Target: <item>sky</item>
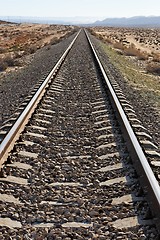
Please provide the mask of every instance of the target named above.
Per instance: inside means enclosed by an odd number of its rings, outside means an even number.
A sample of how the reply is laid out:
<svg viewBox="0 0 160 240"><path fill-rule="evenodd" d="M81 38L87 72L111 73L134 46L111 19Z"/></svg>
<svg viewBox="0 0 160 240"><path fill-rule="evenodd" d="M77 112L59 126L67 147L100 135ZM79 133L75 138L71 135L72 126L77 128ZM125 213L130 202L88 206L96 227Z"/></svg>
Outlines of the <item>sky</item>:
<svg viewBox="0 0 160 240"><path fill-rule="evenodd" d="M150 15L160 16L160 0L0 0L0 16L15 16L48 17L74 17L78 16L85 17L95 17L98 19L103 19L109 17L121 17L144 16L152 16Z"/></svg>

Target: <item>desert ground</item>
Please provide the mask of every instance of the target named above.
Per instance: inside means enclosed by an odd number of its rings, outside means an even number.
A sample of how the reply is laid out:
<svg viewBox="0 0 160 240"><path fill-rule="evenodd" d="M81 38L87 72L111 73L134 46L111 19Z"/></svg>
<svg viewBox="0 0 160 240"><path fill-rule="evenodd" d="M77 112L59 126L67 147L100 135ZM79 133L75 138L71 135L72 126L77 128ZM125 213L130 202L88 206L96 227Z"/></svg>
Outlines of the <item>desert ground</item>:
<svg viewBox="0 0 160 240"><path fill-rule="evenodd" d="M88 29L96 38L100 40L100 44L105 52L107 56L109 62L104 62L104 67L106 64L106 71L108 71L110 63L116 68L125 79L126 81L134 90L139 92L143 97L155 110L159 115L160 111L160 29L130 28L123 28L101 27L93 27Z"/></svg>
<svg viewBox="0 0 160 240"><path fill-rule="evenodd" d="M93 27L88 29L95 37L101 40L102 44L104 44L104 50L112 63L122 74L129 82L137 88L145 91L148 96L153 96L154 104L159 110L160 104L160 29L130 28L95 27ZM39 24L17 24L5 23L0 21L0 79L4 79L4 76L9 72L13 72L26 66L30 63L34 54L44 47L48 50L57 43L71 35L77 30L77 27L71 26Z"/></svg>
<svg viewBox="0 0 160 240"><path fill-rule="evenodd" d="M107 41L108 41L115 44L119 42L120 43L126 47L133 46L133 45L138 49L141 51L151 55L154 54L160 54L160 29L154 29L126 28L100 28L96 27L98 28L93 28L93 32L94 31L103 38Z"/></svg>
<svg viewBox="0 0 160 240"><path fill-rule="evenodd" d="M0 22L0 72L8 71L12 71L16 68L25 66L25 62L26 58L24 57L34 53L39 49L47 45L49 46L54 44L71 34L76 29L72 26L55 25L27 24L12 24Z"/></svg>
<svg viewBox="0 0 160 240"><path fill-rule="evenodd" d="M160 75L160 29L156 29L134 28L123 28L101 27L96 27L90 29L93 34L95 35L105 43L107 43L111 45L114 49L116 49L119 54L122 54L126 56L132 56L137 57L138 60L144 60L143 65L145 65L147 71L154 74Z"/></svg>

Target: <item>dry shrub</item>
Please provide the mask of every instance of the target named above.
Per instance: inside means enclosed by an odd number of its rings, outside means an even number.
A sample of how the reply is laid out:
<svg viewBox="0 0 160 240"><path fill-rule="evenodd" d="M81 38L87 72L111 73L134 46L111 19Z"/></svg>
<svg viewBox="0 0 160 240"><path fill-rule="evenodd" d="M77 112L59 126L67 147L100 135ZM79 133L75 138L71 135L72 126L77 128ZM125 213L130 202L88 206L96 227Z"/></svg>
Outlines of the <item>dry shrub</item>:
<svg viewBox="0 0 160 240"><path fill-rule="evenodd" d="M145 52L141 52L139 49L139 52L137 56L139 60L148 60L148 56L149 57L147 53Z"/></svg>
<svg viewBox="0 0 160 240"><path fill-rule="evenodd" d="M98 37L101 41L102 40L104 39L103 35L99 34Z"/></svg>
<svg viewBox="0 0 160 240"><path fill-rule="evenodd" d="M47 45L46 50L50 50L51 49L51 45Z"/></svg>
<svg viewBox="0 0 160 240"><path fill-rule="evenodd" d="M91 35L96 36L97 36L96 32L92 29L88 29Z"/></svg>
<svg viewBox="0 0 160 240"><path fill-rule="evenodd" d="M8 68L6 67L11 67L15 66L14 58L11 56L6 56L5 58L1 58L0 61L0 71L4 71Z"/></svg>
<svg viewBox="0 0 160 240"><path fill-rule="evenodd" d="M16 58L15 56L14 58L14 66L17 66L22 67L24 64L24 62L22 58L20 57Z"/></svg>
<svg viewBox="0 0 160 240"><path fill-rule="evenodd" d="M133 45L135 44L131 44L131 46L127 48L124 49L124 54L127 56L135 56L140 60L147 60L148 58L148 54L146 52L142 52Z"/></svg>
<svg viewBox="0 0 160 240"><path fill-rule="evenodd" d="M131 46L128 47L124 49L124 54L127 56L138 56L140 52L132 43Z"/></svg>
<svg viewBox="0 0 160 240"><path fill-rule="evenodd" d="M0 59L0 71L4 71L9 67L20 66L20 63L12 56L7 56L5 57Z"/></svg>
<svg viewBox="0 0 160 240"><path fill-rule="evenodd" d="M7 52L6 51L6 49L1 47L0 48L0 54Z"/></svg>
<svg viewBox="0 0 160 240"><path fill-rule="evenodd" d="M5 71L6 70L8 66L6 62L5 63L4 59L0 59L0 72L3 71Z"/></svg>
<svg viewBox="0 0 160 240"><path fill-rule="evenodd" d="M15 66L14 58L10 56L8 56L4 58L4 62L6 62L7 66L11 67Z"/></svg>
<svg viewBox="0 0 160 240"><path fill-rule="evenodd" d="M24 47L24 55L32 54L36 52L37 51L37 47L34 45L29 45L31 46L23 45L25 46L21 49L22 51Z"/></svg>
<svg viewBox="0 0 160 240"><path fill-rule="evenodd" d="M158 63L149 63L148 65L147 63L146 69L147 73L152 73L153 74L160 75L160 64Z"/></svg>
<svg viewBox="0 0 160 240"><path fill-rule="evenodd" d="M36 52L37 51L37 47L34 45L30 46L28 49L28 53L32 54Z"/></svg>
<svg viewBox="0 0 160 240"><path fill-rule="evenodd" d="M52 45L56 44L60 42L64 39L68 38L71 34L71 32L67 32L67 33L61 36L57 37L55 36L51 39L50 44L51 45Z"/></svg>
<svg viewBox="0 0 160 240"><path fill-rule="evenodd" d="M53 45L59 42L59 38L57 37L53 37L50 42L51 45Z"/></svg>
<svg viewBox="0 0 160 240"><path fill-rule="evenodd" d="M113 43L113 47L117 49L124 50L125 48L125 46L120 42L115 42L117 43Z"/></svg>
<svg viewBox="0 0 160 240"><path fill-rule="evenodd" d="M160 54L156 53L158 54L155 53L153 56L153 61L156 62L160 62Z"/></svg>
<svg viewBox="0 0 160 240"><path fill-rule="evenodd" d="M24 53L24 51L16 51L18 52L14 52L14 58L17 59L22 57Z"/></svg>
<svg viewBox="0 0 160 240"><path fill-rule="evenodd" d="M108 38L105 38L105 41L110 44L112 44L112 39L110 37L106 37Z"/></svg>

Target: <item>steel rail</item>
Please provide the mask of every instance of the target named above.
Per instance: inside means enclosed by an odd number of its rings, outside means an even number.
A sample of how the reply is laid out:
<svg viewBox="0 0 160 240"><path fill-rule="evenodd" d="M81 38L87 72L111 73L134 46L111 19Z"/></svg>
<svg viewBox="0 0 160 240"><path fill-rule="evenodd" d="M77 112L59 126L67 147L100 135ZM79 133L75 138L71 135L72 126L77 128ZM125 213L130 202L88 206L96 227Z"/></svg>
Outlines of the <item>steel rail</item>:
<svg viewBox="0 0 160 240"><path fill-rule="evenodd" d="M155 217L156 217L158 229L160 229L160 187L151 168L139 142L132 128L124 111L108 78L101 62L92 43L86 30L85 31L86 35L94 55L102 74L108 89L108 93L110 97L112 103L116 109L118 119L120 124L122 128L122 134L124 134L124 139L125 137L126 142L128 142L128 149L131 154L132 161L135 166L135 168L137 164L138 166L136 169L138 172L140 176L140 180L146 188L144 192L147 193L148 198L151 203L151 209Z"/></svg>
<svg viewBox="0 0 160 240"><path fill-rule="evenodd" d="M81 30L79 30L79 31L73 40L65 51L60 58L49 74L40 87L30 101L19 117L14 124L3 140L0 145L0 170L2 166L2 165L6 160L10 151L12 150L15 142L18 138L19 134L23 131L24 127L24 126L28 121L28 120L31 116L41 97L42 97L46 89L46 88L52 79L52 77L58 70L62 64L69 52L77 38L80 33Z"/></svg>

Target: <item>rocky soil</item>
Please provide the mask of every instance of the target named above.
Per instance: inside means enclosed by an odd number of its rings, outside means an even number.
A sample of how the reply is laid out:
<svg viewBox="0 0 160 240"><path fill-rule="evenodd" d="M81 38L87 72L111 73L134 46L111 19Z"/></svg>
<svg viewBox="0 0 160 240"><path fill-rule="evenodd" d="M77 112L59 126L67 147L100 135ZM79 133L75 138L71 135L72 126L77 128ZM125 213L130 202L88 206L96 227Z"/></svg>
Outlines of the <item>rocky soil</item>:
<svg viewBox="0 0 160 240"><path fill-rule="evenodd" d="M93 30L105 39L114 42L120 42L124 44L125 46L129 46L133 44L134 44L136 48L140 49L142 51L151 54L155 53L159 54L160 40L160 29L156 28L155 29L135 28L124 28L100 27L97 27L93 28Z"/></svg>

